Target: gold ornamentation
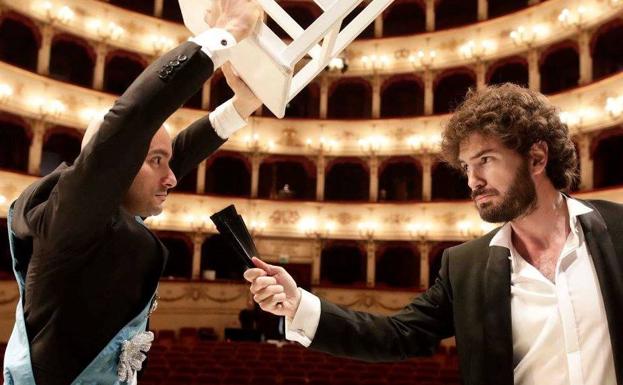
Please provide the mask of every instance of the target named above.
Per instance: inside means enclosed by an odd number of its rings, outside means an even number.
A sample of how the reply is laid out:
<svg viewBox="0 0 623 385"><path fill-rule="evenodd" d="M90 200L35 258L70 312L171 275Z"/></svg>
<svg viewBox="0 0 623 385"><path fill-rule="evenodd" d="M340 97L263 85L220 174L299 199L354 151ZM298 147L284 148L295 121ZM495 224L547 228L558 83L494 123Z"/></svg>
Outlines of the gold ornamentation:
<svg viewBox="0 0 623 385"><path fill-rule="evenodd" d="M276 210L271 214L270 219L272 224L277 225L281 224L286 225L292 225L296 224L299 220L300 216L298 212L293 210Z"/></svg>
<svg viewBox="0 0 623 385"><path fill-rule="evenodd" d="M19 291L18 293L16 289L15 293L9 293L5 291L0 291L0 305L4 305L16 303L19 299Z"/></svg>
<svg viewBox="0 0 623 385"><path fill-rule="evenodd" d="M159 298L160 302L176 302L188 299L195 301L203 301L207 300L219 303L225 303L234 301L248 294L247 293L246 287L242 287L233 292L227 292L221 288L217 295L214 295L212 290L208 288L196 286L185 286L179 291L172 288L168 288L160 291L163 291Z"/></svg>
<svg viewBox="0 0 623 385"><path fill-rule="evenodd" d="M392 312L402 309L406 305L396 303L397 301L393 300L394 304L387 304L382 302L378 295L369 292L355 293L354 298L349 300L346 295L342 294L330 299L343 306L350 308L364 308L368 309L376 307ZM326 298L328 293L324 291L317 291L316 294L321 297Z"/></svg>
<svg viewBox="0 0 623 385"><path fill-rule="evenodd" d="M303 147L303 143L298 136L298 131L294 128L286 128L282 130L281 137L277 143L284 146L299 147Z"/></svg>

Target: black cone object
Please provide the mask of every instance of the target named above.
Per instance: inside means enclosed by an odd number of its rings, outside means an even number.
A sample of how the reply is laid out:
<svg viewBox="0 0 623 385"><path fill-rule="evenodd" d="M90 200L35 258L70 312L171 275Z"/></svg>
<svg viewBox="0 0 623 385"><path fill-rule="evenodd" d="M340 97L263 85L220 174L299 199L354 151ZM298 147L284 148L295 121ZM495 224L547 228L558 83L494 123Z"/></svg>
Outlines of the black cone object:
<svg viewBox="0 0 623 385"><path fill-rule="evenodd" d="M242 218L237 212L234 205L230 205L224 209L214 214L210 217L219 232L235 250L240 260L246 268L251 268L255 267L251 259L254 256L259 258L259 254L252 237L247 227Z"/></svg>

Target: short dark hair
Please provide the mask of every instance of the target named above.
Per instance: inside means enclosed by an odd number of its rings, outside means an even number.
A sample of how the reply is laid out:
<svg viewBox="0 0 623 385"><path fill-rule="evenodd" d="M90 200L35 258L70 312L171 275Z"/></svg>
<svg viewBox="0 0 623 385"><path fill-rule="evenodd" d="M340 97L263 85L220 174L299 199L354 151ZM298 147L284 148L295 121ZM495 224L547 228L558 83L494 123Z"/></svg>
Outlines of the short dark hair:
<svg viewBox="0 0 623 385"><path fill-rule="evenodd" d="M574 144L569 135L568 127L560 119L558 110L540 93L509 83L488 86L480 90L469 90L465 100L456 110L447 124L442 135L441 155L450 165L460 169L458 157L460 144L473 133L499 138L505 146L518 152L523 156L527 155L532 145L541 141L548 143L548 162L546 168L546 174L557 190L568 190L578 178L577 167L578 161Z"/></svg>

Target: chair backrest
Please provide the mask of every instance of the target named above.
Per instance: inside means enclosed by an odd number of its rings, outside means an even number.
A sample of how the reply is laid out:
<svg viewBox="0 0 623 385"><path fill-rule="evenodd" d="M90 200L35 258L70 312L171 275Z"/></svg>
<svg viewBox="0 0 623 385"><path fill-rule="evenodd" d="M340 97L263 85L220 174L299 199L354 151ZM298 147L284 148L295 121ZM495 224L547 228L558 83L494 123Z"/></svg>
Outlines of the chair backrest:
<svg viewBox="0 0 623 385"><path fill-rule="evenodd" d="M252 36L239 43L232 51L230 60L240 76L269 109L279 118L284 117L286 104L302 90L370 24L395 0L371 0L361 12L347 25L343 26L342 22L363 0L313 0L324 11L308 28L304 29L274 0L256 0L263 9L293 40L287 45L265 24L261 22ZM203 0L179 0L185 25L196 35L209 27L204 23L204 16L210 3ZM305 57L312 58L295 74L295 67Z"/></svg>
<svg viewBox="0 0 623 385"><path fill-rule="evenodd" d="M295 96L329 64L330 60L336 57L370 24L391 4L394 0L373 0L347 25L342 25L343 20L364 0L313 0L323 11L322 15L315 20L307 29L303 29L275 0L257 0L267 14L293 39L291 43L286 45L267 27L259 29L261 34L270 34L271 36L261 40L267 43L267 49L275 50L284 65L292 69L301 60L307 55L313 59L294 76L293 82L288 96L290 100ZM322 45L318 44L322 41Z"/></svg>

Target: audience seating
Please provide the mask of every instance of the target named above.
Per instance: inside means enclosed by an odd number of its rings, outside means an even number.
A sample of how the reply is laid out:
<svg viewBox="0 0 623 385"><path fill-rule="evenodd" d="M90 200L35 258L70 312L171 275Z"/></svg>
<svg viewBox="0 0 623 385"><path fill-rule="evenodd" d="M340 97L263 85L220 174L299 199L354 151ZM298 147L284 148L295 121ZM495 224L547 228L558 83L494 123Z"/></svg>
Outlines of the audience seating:
<svg viewBox="0 0 623 385"><path fill-rule="evenodd" d="M336 357L330 355L312 351L293 343L275 344L269 343L226 341L221 342L200 338L199 330L191 328L180 329L178 338L172 330L160 331L149 354L149 358L138 385L344 385L461 385L455 349L442 348L432 357L413 358L402 362L384 363L370 363Z"/></svg>
<svg viewBox="0 0 623 385"><path fill-rule="evenodd" d="M405 361L389 363L370 363L341 358L305 349L301 346L293 343L277 344L269 343L216 341L210 338L201 338L206 335L193 328L182 328L178 337L172 329L159 331L145 363L145 368L139 378L139 385L457 385L461 384L455 348L441 349L432 357L413 358ZM0 344L0 357L4 358L5 344Z"/></svg>

